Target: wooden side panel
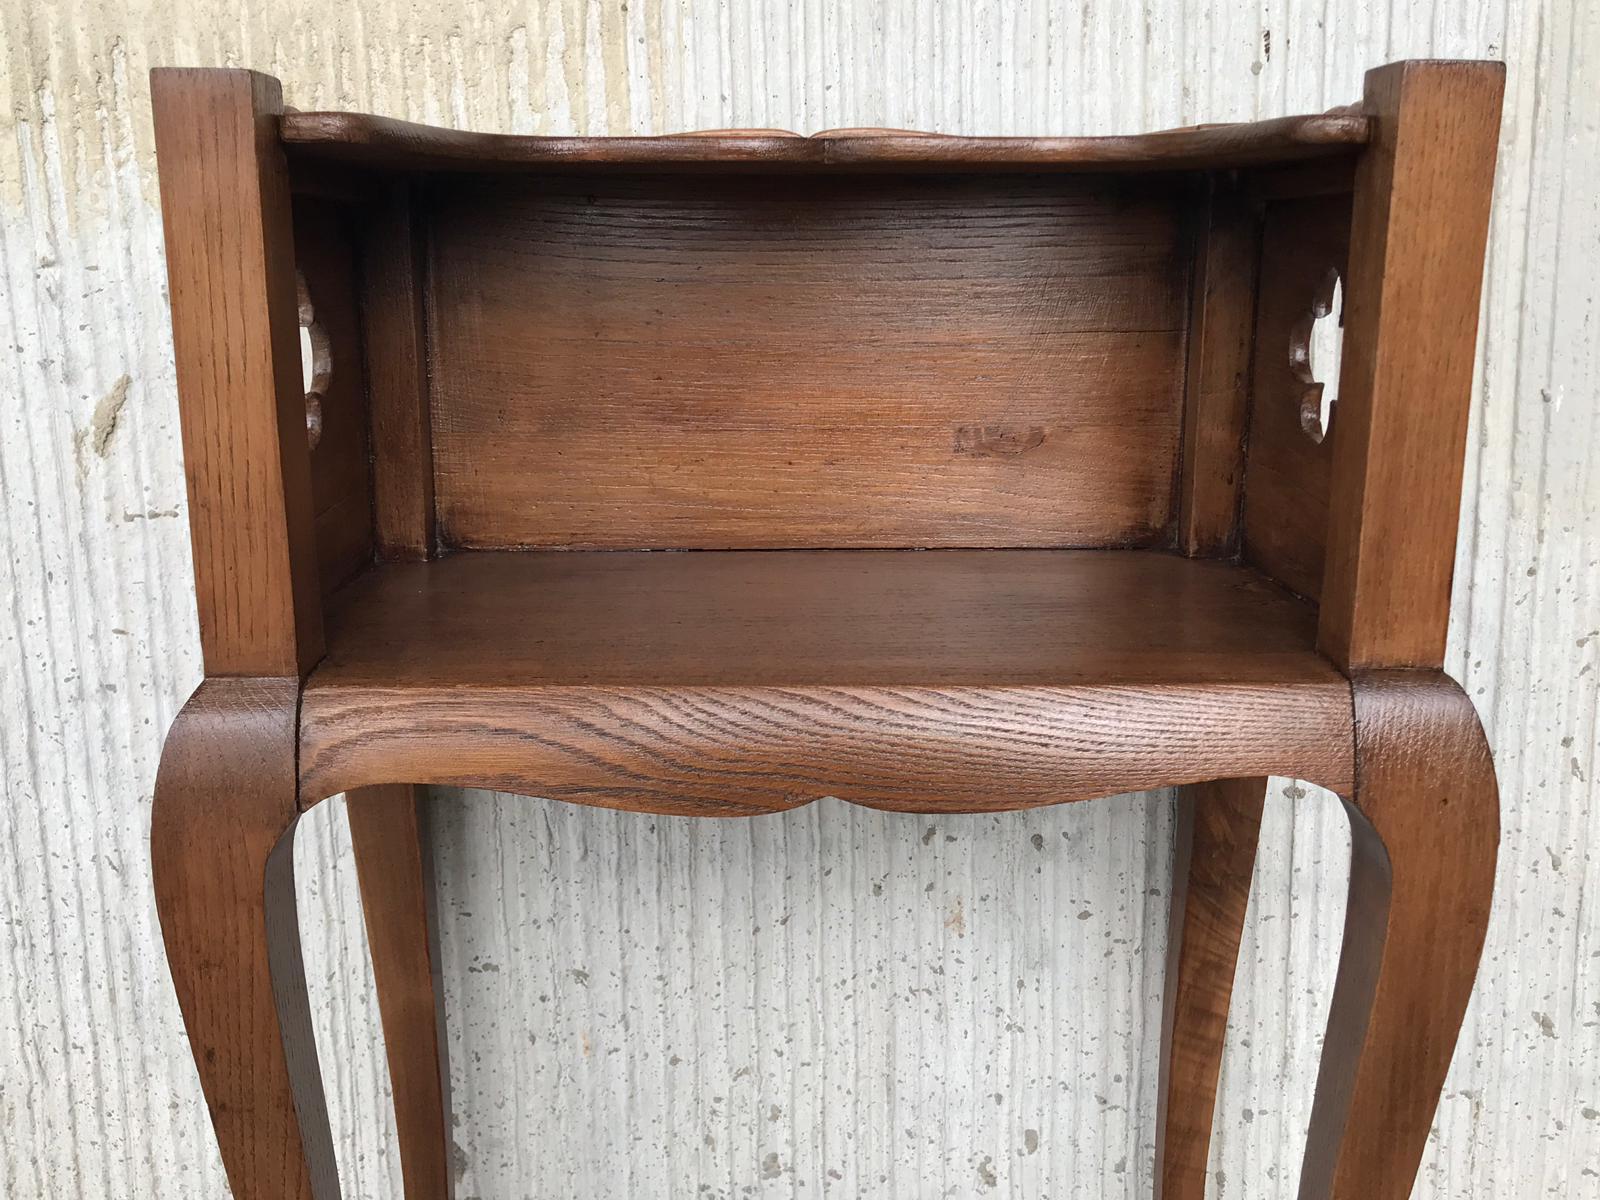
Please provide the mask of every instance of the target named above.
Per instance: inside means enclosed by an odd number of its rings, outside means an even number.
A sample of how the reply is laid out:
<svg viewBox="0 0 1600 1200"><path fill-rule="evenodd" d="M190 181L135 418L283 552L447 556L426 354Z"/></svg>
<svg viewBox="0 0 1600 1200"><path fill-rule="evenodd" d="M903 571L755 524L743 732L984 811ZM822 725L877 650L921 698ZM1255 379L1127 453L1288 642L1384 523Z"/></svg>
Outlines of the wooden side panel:
<svg viewBox="0 0 1600 1200"><path fill-rule="evenodd" d="M326 337L329 355L327 379L320 401L321 432L310 454L319 567L323 595L327 595L372 561L374 546L366 387L358 296L358 272L351 225L361 217L334 203L299 199L294 206L296 259L315 323Z"/></svg>
<svg viewBox="0 0 1600 1200"><path fill-rule="evenodd" d="M440 536L465 547L1090 546L1151 543L1168 538L1179 444L1186 264L1172 182L1031 177L798 179L571 177L441 182L431 217L433 427Z"/></svg>
<svg viewBox="0 0 1600 1200"><path fill-rule="evenodd" d="M1333 440L1316 441L1300 425L1300 403L1307 386L1296 370L1292 346L1311 318L1313 303L1332 271L1344 276L1349 224L1349 195L1334 195L1267 204L1264 221L1251 388L1252 396L1242 521L1243 557L1301 595L1316 599L1321 592ZM1336 413L1331 424L1336 437L1343 417Z"/></svg>
<svg viewBox="0 0 1600 1200"><path fill-rule="evenodd" d="M1187 555L1226 556L1236 549L1248 408L1250 358L1254 331L1259 222L1248 199L1225 180L1212 180L1196 242L1186 374L1182 477L1179 494L1179 545Z"/></svg>
<svg viewBox="0 0 1600 1200"><path fill-rule="evenodd" d="M433 462L424 320L423 252L409 186L397 185L371 212L363 244L365 327L373 452L374 506L377 544L385 559L425 559L435 546Z"/></svg>
<svg viewBox="0 0 1600 1200"><path fill-rule="evenodd" d="M289 189L276 123L283 104L278 81L248 71L157 69L151 82L202 649L207 675L295 676L310 668L323 651L316 542L300 361Z"/></svg>
<svg viewBox="0 0 1600 1200"><path fill-rule="evenodd" d="M1349 312L1334 467L1327 575L1319 638L1322 648L1346 668L1436 667L1442 663L1446 639L1482 275L1504 82L1504 64L1479 62L1406 62L1368 72L1364 105L1375 121L1375 138L1358 167L1350 250Z"/></svg>

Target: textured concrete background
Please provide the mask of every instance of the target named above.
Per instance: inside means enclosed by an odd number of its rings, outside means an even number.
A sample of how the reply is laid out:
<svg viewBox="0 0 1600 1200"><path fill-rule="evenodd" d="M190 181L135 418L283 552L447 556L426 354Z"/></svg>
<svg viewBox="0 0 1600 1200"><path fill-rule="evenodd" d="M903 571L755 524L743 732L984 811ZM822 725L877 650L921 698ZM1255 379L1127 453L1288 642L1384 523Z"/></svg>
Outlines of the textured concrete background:
<svg viewBox="0 0 1600 1200"><path fill-rule="evenodd" d="M1320 109L1357 98L1366 66L1415 55L1504 57L1510 69L1462 530L1451 664L1478 702L1496 749L1506 805L1501 878L1485 964L1417 1191L1418 1197L1600 1197L1600 758L1595 749L1600 622L1600 419L1595 280L1600 271L1600 8L1587 0L1408 3L983 3L555 3L492 12L388 0L354 5L0 1L0 496L0 765L0 1195L9 1198L217 1196L225 1188L166 972L149 892L148 805L161 733L199 675L145 71L153 64L249 65L277 74L297 107L348 107L496 131L624 133L703 127L878 124L975 133L1111 132ZM1136 1196L1148 1193L1170 819L1160 794L1018 815L923 821L824 805L750 823L678 823L485 795L447 795L437 805L461 1196ZM1325 795L1275 780L1236 1002L1213 1164L1216 1197L1292 1197L1339 928L1347 838ZM317 811L300 846L318 1021L348 1196L397 1196L398 1170L342 808Z"/></svg>

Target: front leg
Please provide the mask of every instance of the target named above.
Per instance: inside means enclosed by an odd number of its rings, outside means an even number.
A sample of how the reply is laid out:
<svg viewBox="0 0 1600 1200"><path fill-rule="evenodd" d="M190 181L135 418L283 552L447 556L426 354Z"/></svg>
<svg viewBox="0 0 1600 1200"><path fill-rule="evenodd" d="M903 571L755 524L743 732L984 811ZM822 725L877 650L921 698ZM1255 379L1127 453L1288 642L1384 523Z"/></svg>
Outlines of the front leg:
<svg viewBox="0 0 1600 1200"><path fill-rule="evenodd" d="M1352 827L1351 878L1344 939L1314 1103L1300 1187L1300 1200L1406 1200L1414 1183L1474 980L1489 918L1499 835L1499 804L1490 751L1470 701L1455 683L1437 671L1370 672L1354 678L1357 759L1355 796L1346 803Z"/></svg>
<svg viewBox="0 0 1600 1200"><path fill-rule="evenodd" d="M292 831L298 815L295 759L297 680L224 678L205 681L178 716L164 747L155 790L151 843L156 900L170 969L235 1200L338 1200L338 1181L306 995L295 910Z"/></svg>

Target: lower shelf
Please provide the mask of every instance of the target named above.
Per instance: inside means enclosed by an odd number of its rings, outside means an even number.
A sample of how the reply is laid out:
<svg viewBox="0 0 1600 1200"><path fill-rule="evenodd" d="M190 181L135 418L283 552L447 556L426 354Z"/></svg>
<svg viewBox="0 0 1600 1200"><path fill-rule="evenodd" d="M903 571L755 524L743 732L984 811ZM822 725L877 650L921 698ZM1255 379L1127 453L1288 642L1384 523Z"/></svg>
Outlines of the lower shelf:
<svg viewBox="0 0 1600 1200"><path fill-rule="evenodd" d="M1314 649L1315 611L1245 567L1148 551L946 550L940 551L468 552L427 563L381 565L337 596L329 621L327 657L308 679L301 714L301 785L307 803L356 786L395 782L480 786L624 808L728 815L784 809L828 795L881 807L935 811L1012 808L1212 778L1285 773L1348 791L1353 746L1349 683Z"/></svg>

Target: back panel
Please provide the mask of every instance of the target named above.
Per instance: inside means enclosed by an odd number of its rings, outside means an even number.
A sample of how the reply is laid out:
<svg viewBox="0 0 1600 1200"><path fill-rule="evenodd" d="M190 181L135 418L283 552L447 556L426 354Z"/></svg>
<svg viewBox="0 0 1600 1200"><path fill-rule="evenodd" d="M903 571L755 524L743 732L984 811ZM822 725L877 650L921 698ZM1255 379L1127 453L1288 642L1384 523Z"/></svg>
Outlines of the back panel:
<svg viewBox="0 0 1600 1200"><path fill-rule="evenodd" d="M1167 537L1179 440L1187 259L1179 214L1181 180L1095 176L749 178L596 174L533 178L436 177L429 202L430 354L436 490L441 540L463 547L679 548L1132 545Z"/></svg>

